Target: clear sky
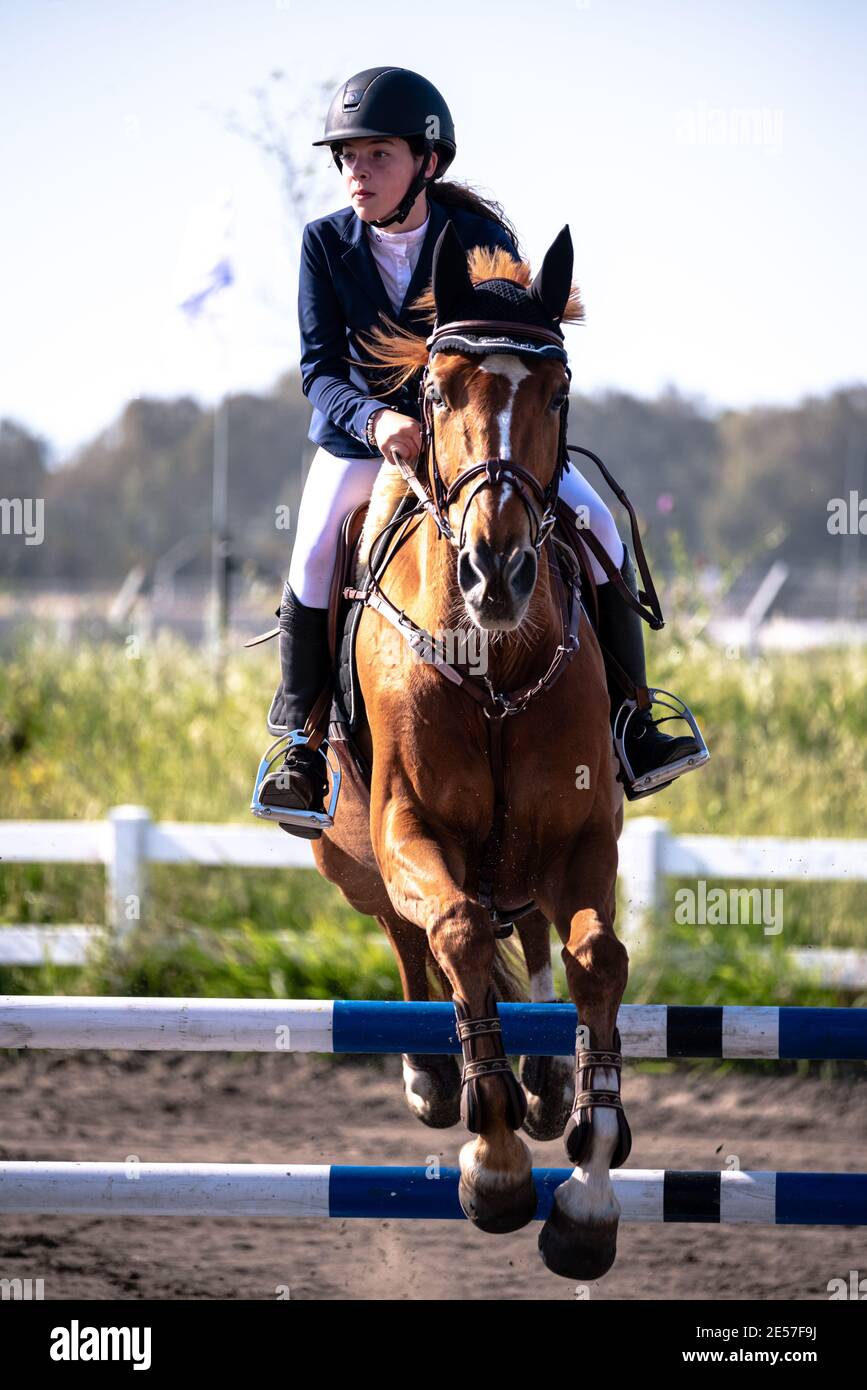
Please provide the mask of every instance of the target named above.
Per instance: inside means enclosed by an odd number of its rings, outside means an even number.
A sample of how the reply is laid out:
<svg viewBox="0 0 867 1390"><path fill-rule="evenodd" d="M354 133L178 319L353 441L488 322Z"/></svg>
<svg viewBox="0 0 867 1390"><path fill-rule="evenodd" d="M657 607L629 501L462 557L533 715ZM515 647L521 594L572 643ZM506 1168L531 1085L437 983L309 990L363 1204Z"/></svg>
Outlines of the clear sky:
<svg viewBox="0 0 867 1390"><path fill-rule="evenodd" d="M288 94L303 113L290 132L301 157L322 130L326 108L316 93L366 67L392 62L423 72L443 91L455 118L459 153L451 171L502 201L535 268L559 228L569 223L588 319L568 332L574 385L583 391L612 387L650 396L671 383L713 406L785 401L867 378L865 268L867 93L864 72L867 6L858 0L486 0L441 0L434 6L351 0L122 0L0 0L0 246L0 411L48 438L61 459L109 423L132 395L192 394L211 402L222 386L262 390L297 360L295 253L299 236L281 204L275 172L252 146L226 129L225 111L254 112L250 93L277 67L289 73ZM186 279L190 235L201 210L231 194L235 285L221 296L222 361L207 326L192 329L175 306ZM347 205L339 175L324 151L318 192L306 215L311 218Z"/></svg>

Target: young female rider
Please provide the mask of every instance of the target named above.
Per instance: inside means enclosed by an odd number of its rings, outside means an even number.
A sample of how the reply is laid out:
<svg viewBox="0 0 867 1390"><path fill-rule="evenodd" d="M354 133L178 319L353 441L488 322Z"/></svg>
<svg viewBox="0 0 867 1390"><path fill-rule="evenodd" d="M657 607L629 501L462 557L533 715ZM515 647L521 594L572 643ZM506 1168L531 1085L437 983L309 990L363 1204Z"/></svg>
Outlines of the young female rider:
<svg viewBox="0 0 867 1390"><path fill-rule="evenodd" d="M358 335L381 323L381 310L406 327L416 327L408 307L430 280L433 248L449 217L467 252L475 245L506 248L517 260L517 241L497 205L485 202L464 185L440 182L456 151L452 118L442 96L426 79L405 69L384 67L362 71L343 84L332 101L320 145L330 145L351 205L308 224L303 232L299 289L302 388L314 407L309 438L319 445L305 483L279 621L283 705L276 696L268 723L300 731L329 674L327 604L337 538L344 515L369 497L383 458L393 463L395 452L414 463L421 447L416 396L406 387L386 401L375 396L377 368L360 369ZM289 833L316 839L322 831L292 823L292 811L323 810L324 759L302 745L290 747L282 768L264 778L258 793ZM646 685L642 622L611 585L595 557L590 557L598 589L602 640L636 685ZM606 504L572 464L562 478L560 494L571 508L585 507L589 525L634 593L636 586L630 558ZM648 713L635 713L626 747L635 777L662 767L672 768L698 749L693 739L663 736ZM615 686L611 692L615 710L622 698ZM352 365L345 363L348 344Z"/></svg>

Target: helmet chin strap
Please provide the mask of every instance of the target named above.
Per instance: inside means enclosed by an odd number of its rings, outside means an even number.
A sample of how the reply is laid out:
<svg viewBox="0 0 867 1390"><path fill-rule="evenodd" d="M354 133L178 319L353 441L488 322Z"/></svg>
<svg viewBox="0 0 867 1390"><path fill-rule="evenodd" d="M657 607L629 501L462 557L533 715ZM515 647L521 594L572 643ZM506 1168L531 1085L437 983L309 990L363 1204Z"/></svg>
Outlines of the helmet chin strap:
<svg viewBox="0 0 867 1390"><path fill-rule="evenodd" d="M368 225L378 228L384 228L396 222L401 224L406 220L419 193L435 180L436 172L429 178L425 177L424 171L428 165L433 148L433 144L429 142L426 153L418 171L414 176L396 210L388 217L371 221Z"/></svg>

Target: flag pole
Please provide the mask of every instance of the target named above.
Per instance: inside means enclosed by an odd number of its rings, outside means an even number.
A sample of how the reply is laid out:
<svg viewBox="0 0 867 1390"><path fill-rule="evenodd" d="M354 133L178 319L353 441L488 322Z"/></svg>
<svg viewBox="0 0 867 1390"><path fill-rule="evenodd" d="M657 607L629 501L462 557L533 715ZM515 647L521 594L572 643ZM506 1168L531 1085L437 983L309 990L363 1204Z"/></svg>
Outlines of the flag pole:
<svg viewBox="0 0 867 1390"><path fill-rule="evenodd" d="M235 282L230 251L233 200L231 190L223 190L217 199L218 207L205 207L206 219L198 213L189 243L195 262L195 276L191 288L179 305L193 323L202 317L209 322L218 353L219 390L213 416L211 551L210 591L207 618L207 638L209 643L216 691L221 694L224 688L228 637L231 559L231 540L228 517L229 421L230 381L228 374L229 356L225 330L219 314L211 312L215 298Z"/></svg>
<svg viewBox="0 0 867 1390"><path fill-rule="evenodd" d="M217 694L224 691L229 612L229 583L231 540L228 528L228 465L229 391L220 397L215 409L213 439L211 558L211 597L213 669Z"/></svg>

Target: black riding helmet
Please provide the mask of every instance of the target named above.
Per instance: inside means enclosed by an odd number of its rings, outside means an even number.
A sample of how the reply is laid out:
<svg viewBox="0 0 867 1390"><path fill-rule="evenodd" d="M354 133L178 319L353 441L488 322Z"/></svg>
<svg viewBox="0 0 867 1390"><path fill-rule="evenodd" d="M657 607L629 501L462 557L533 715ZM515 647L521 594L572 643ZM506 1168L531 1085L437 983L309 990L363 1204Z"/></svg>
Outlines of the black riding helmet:
<svg viewBox="0 0 867 1390"><path fill-rule="evenodd" d="M395 67L379 67L361 71L341 85L330 104L323 138L312 143L316 146L330 145L338 170L343 168L338 146L345 140L382 136L407 139L414 153L424 153L423 163L392 216L370 223L376 227L385 227L394 222L403 223L420 191L443 175L455 156L456 148L452 116L440 92L424 77L407 69ZM432 152L438 154L437 167L431 178L426 178L424 172Z"/></svg>

